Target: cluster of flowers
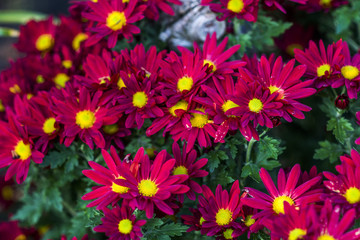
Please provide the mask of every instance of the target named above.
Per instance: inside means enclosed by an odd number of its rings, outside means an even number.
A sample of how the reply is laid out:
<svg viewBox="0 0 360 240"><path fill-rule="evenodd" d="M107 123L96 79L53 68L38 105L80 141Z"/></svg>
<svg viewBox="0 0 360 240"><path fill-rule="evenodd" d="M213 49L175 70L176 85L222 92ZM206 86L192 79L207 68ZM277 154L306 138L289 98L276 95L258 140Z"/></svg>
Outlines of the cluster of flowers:
<svg viewBox="0 0 360 240"><path fill-rule="evenodd" d="M284 13L287 13L283 5L284 1L278 0L261 0L263 1L255 0L201 0L201 5L210 7L211 11L221 14L216 18L220 21L223 21L227 19L231 19L235 17L239 19L243 19L250 22L256 22L260 3L266 8L272 10L277 9ZM348 4L348 0L288 0L302 5L298 8L308 12L327 11L332 8L336 8L344 4Z"/></svg>
<svg viewBox="0 0 360 240"><path fill-rule="evenodd" d="M108 149L112 141L120 148L124 148L121 138L130 135L130 128L141 128L146 118L155 119L145 133L150 136L163 129L164 136L168 133L175 141L182 140L188 141L186 152L190 152L196 141L202 147L208 147L217 142L223 142L226 134L239 130L248 141L252 138L259 139L256 129L258 125L272 128L280 123L281 118L291 122L293 117L301 119L305 117L303 112L312 109L296 101L314 94L316 90L309 87L313 82L300 80L306 70L304 64L296 67L294 58L285 64L281 57L260 58L244 56L242 60L228 60L241 46L237 45L226 50L227 38L217 45L216 34L208 35L203 46L194 44L194 52L179 46L180 55L175 52L157 51L154 45L147 52L142 44L138 45L132 50L124 49L119 52L109 49L103 34L101 40L92 33L97 26L89 29L88 23L79 21L79 5L88 10L82 13L83 17L93 14L89 9L95 4L117 4L131 8L132 2L126 3L102 0L96 3L86 2L73 6L71 17L61 17L60 25L55 25L52 18L38 22L32 21L21 27L19 42L15 45L18 50L28 55L13 62L11 68L2 72L0 76L0 108L2 120L0 124L0 142L3 146L0 152L0 168L10 166L5 177L6 181L16 174L18 184L25 180L31 159L36 163L41 163L44 155L56 140L68 146L78 137L92 149L95 147ZM111 43L117 36L107 38ZM111 27L100 25L110 31Z"/></svg>
<svg viewBox="0 0 360 240"><path fill-rule="evenodd" d="M89 207L97 206L97 208L103 211L105 216L102 219L103 224L94 228L95 231L101 232L105 232L109 239L129 239L128 236L132 239L139 239L142 235L141 226L145 224L147 220L136 220L133 210L138 209L145 212L147 218L152 218L155 212L157 217L169 215L173 215L178 212L184 200L185 192L189 199L196 200L195 193L201 193L202 189L193 179L207 176L209 172L200 169L207 164L207 159L197 159L197 154L195 149L186 154L185 145L182 151L177 143L174 143L172 148L173 152L173 157L164 150L158 153L152 163L149 159L148 155L144 155L144 149L140 148L132 161L128 155L122 161L117 154L115 148L110 147L110 155L106 150L101 151L108 169L95 162L90 161L89 164L93 170L84 170L83 174L102 186L95 186L92 191L86 194L81 198L84 200L94 200L86 206ZM114 207L109 210L108 205Z"/></svg>
<svg viewBox="0 0 360 240"><path fill-rule="evenodd" d="M359 218L360 190L359 180L360 162L360 154L353 149L350 156L341 156L341 165L336 167L339 176L328 172L318 173L315 166L308 172L301 172L300 165L296 165L289 171L279 170L276 187L268 172L264 169L260 169L260 176L269 195L252 188L246 188L242 194L237 180L233 185L229 193L218 186L214 195L206 185L202 187L203 192L199 199L199 204L196 209L191 209L192 215L186 215L182 216L184 223L191 226L187 231L201 231L201 234L212 236L216 235L220 239L233 239L247 232L249 237L253 233L265 228L270 231L271 239L287 239L291 240L304 239L316 240L355 239L360 239L360 228L346 231L352 227L354 220ZM324 175L328 180L322 181Z"/></svg>

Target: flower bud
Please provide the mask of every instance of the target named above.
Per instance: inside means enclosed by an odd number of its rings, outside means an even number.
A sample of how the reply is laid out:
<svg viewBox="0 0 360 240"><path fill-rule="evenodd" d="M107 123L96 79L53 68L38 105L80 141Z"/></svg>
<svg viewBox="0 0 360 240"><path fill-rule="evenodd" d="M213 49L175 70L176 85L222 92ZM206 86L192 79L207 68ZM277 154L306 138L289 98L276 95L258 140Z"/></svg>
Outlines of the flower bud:
<svg viewBox="0 0 360 240"><path fill-rule="evenodd" d="M343 94L341 95L340 95L336 98L335 102L335 106L340 109L346 109L348 107L349 103L349 97L347 95Z"/></svg>

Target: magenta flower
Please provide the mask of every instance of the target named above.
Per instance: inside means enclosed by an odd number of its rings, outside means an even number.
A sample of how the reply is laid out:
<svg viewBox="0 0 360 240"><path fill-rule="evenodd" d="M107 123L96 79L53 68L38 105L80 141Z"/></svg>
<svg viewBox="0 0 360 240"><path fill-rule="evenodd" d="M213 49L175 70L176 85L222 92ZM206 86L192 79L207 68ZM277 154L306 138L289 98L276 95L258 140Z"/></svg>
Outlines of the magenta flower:
<svg viewBox="0 0 360 240"><path fill-rule="evenodd" d="M141 227L146 223L146 220L137 220L130 207L126 205L120 206L122 207L116 206L112 209L105 208L103 210L105 217L101 218L102 224L94 228L94 231L99 232L104 232L109 240L128 240L130 239L139 240L143 235L141 231Z"/></svg>
<svg viewBox="0 0 360 240"><path fill-rule="evenodd" d="M249 195L253 198L246 198L242 199L242 204L258 209L264 209L253 217L255 218L265 218L280 214L280 213L284 214L284 202L286 202L297 207L302 206L300 205L316 202L320 200L321 190L308 190L322 180L320 176L314 178L296 187L301 173L300 165L296 164L291 170L286 180L285 171L280 168L278 175L278 187L277 189L268 172L263 167L260 171L260 177L270 195L270 196L252 188L246 188Z"/></svg>
<svg viewBox="0 0 360 240"><path fill-rule="evenodd" d="M147 8L146 8L144 13L147 18L157 21L159 19L160 13L159 15L159 10L160 10L166 13L166 14L173 15L175 14L173 10L169 4L170 3L178 5L182 5L182 2L179 0L148 0L143 4L145 4Z"/></svg>

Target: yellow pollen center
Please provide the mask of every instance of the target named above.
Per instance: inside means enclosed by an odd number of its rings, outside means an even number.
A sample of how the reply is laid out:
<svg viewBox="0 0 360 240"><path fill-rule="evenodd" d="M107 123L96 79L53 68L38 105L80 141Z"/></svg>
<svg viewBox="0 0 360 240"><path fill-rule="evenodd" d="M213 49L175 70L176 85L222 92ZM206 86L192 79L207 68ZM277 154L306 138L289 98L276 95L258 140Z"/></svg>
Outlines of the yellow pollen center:
<svg viewBox="0 0 360 240"><path fill-rule="evenodd" d="M248 227L249 227L255 223L255 219L252 218L253 215L250 215L246 216L246 217L244 221L244 224Z"/></svg>
<svg viewBox="0 0 360 240"><path fill-rule="evenodd" d="M177 83L177 87L180 92L183 92L185 90L189 91L192 88L193 84L193 79L190 77L185 76L181 78L180 78Z"/></svg>
<svg viewBox="0 0 360 240"><path fill-rule="evenodd" d="M298 240L303 239L303 238L306 234L307 233L306 230L300 228L296 228L292 230L289 233L289 235L288 240Z"/></svg>
<svg viewBox="0 0 360 240"><path fill-rule="evenodd" d="M0 101L0 112L4 112L5 110L5 106L3 104L1 98Z"/></svg>
<svg viewBox="0 0 360 240"><path fill-rule="evenodd" d="M286 213L284 211L284 202L288 202L291 206L292 204L293 206L294 202L289 196L282 195L284 196L280 196L274 199L273 204L273 209L276 214L282 213L282 214Z"/></svg>
<svg viewBox="0 0 360 240"><path fill-rule="evenodd" d="M202 225L203 223L204 221L205 223L205 220L202 216L199 221L199 224Z"/></svg>
<svg viewBox="0 0 360 240"><path fill-rule="evenodd" d="M54 81L58 88L64 88L66 83L66 82L70 80L70 78L67 74L63 73L60 73L55 76Z"/></svg>
<svg viewBox="0 0 360 240"><path fill-rule="evenodd" d="M12 200L14 196L14 192L12 188L9 186L4 186L1 190L1 194L3 199L7 201L8 201Z"/></svg>
<svg viewBox="0 0 360 240"><path fill-rule="evenodd" d="M158 188L155 182L149 179L146 180L141 180L141 181L138 185L138 189L140 194L147 197L154 197L158 190Z"/></svg>
<svg viewBox="0 0 360 240"><path fill-rule="evenodd" d="M118 124L114 124L110 125L106 125L102 127L104 128L102 128L105 133L109 135L112 135L118 132L119 131L119 127Z"/></svg>
<svg viewBox="0 0 360 240"><path fill-rule="evenodd" d="M75 51L78 51L80 48L82 42L88 39L88 35L84 33L80 32L82 33L78 33L74 38L72 42L72 46Z"/></svg>
<svg viewBox="0 0 360 240"><path fill-rule="evenodd" d="M128 187L121 186L113 182L112 181L112 185L111 187L113 192L121 194L127 193L129 189ZM124 179L125 181L125 178L121 176L120 176L115 179Z"/></svg>
<svg viewBox="0 0 360 240"><path fill-rule="evenodd" d="M115 31L120 30L125 26L127 21L124 12L114 11L110 13L109 13L106 20L106 26L112 30Z"/></svg>
<svg viewBox="0 0 360 240"><path fill-rule="evenodd" d="M224 238L227 239L233 239L232 235L234 231L233 229L226 229L223 234Z"/></svg>
<svg viewBox="0 0 360 240"><path fill-rule="evenodd" d="M23 234L21 234L17 236L14 240L26 240L27 239L25 235Z"/></svg>
<svg viewBox="0 0 360 240"><path fill-rule="evenodd" d="M193 113L192 112L192 116L190 120L192 127L203 128L206 124L211 122L210 120L209 122L208 116L207 114ZM204 113L205 113L205 110L200 108L195 109Z"/></svg>
<svg viewBox="0 0 360 240"><path fill-rule="evenodd" d="M14 94L21 93L21 90L18 84L14 84L13 86L9 88L9 91Z"/></svg>
<svg viewBox="0 0 360 240"><path fill-rule="evenodd" d="M354 187L349 187L351 188L347 189L344 195L344 196L346 199L350 204L354 204L360 202L360 190L358 188Z"/></svg>
<svg viewBox="0 0 360 240"><path fill-rule="evenodd" d="M277 91L278 89L279 91L279 88L275 86L269 86L268 89L269 89L271 94Z"/></svg>
<svg viewBox="0 0 360 240"><path fill-rule="evenodd" d="M55 118L51 117L46 119L43 125L43 129L44 133L49 134L47 135L51 135L54 131L58 130L55 127L55 122L56 122Z"/></svg>
<svg viewBox="0 0 360 240"><path fill-rule="evenodd" d="M126 235L126 234L130 234L133 228L133 225L131 220L129 219L123 219L119 222L118 227L119 232Z"/></svg>
<svg viewBox="0 0 360 240"><path fill-rule="evenodd" d="M186 100L182 100L178 102L173 106L169 108L169 110L170 114L175 117L178 117L175 112L177 110L182 110L187 111L188 107L188 102L184 101Z"/></svg>
<svg viewBox="0 0 360 240"><path fill-rule="evenodd" d="M331 66L328 64L324 64L320 66L317 69L317 76L320 77L324 76L326 72L329 72L330 73Z"/></svg>
<svg viewBox="0 0 360 240"><path fill-rule="evenodd" d="M235 107L239 107L239 105L230 100L227 100L227 101L223 103L222 108L222 109L224 113L230 109L237 108Z"/></svg>
<svg viewBox="0 0 360 240"><path fill-rule="evenodd" d="M62 62L62 66L67 69L70 69L72 66L72 61L70 60L63 60Z"/></svg>
<svg viewBox="0 0 360 240"><path fill-rule="evenodd" d="M91 111L87 110L82 110L84 111L79 111L76 115L76 124L82 129L84 129L91 128L94 124L96 120L95 114Z"/></svg>
<svg viewBox="0 0 360 240"><path fill-rule="evenodd" d="M294 56L294 49L298 49L303 50L303 46L297 43L294 43L290 44L287 46L285 51L287 51L285 52L291 56Z"/></svg>
<svg viewBox="0 0 360 240"><path fill-rule="evenodd" d="M25 160L29 158L31 155L32 154L30 144L26 144L21 140L20 140L15 147L14 152L18 155L21 160Z"/></svg>
<svg viewBox="0 0 360 240"><path fill-rule="evenodd" d="M41 84L45 82L45 80L43 76L42 75L38 75L36 78L36 82L39 84Z"/></svg>
<svg viewBox="0 0 360 240"><path fill-rule="evenodd" d="M228 224L233 220L232 218L232 214L233 214L230 210L222 208L220 208L216 214L215 219L216 217L216 222L219 226L223 226Z"/></svg>
<svg viewBox="0 0 360 240"><path fill-rule="evenodd" d="M238 13L239 13L243 10L244 6L244 4L243 0L230 0L227 5L227 9L228 9L233 12Z"/></svg>
<svg viewBox="0 0 360 240"><path fill-rule="evenodd" d="M204 60L203 65L205 66L207 63L209 68L212 67L212 72L215 72L217 69L216 65L215 64L215 63L210 60Z"/></svg>
<svg viewBox="0 0 360 240"><path fill-rule="evenodd" d="M123 3L129 3L129 0L122 0Z"/></svg>
<svg viewBox="0 0 360 240"><path fill-rule="evenodd" d="M179 167L175 167L173 171L173 175L188 175L188 171L186 167L184 166L177 166Z"/></svg>
<svg viewBox="0 0 360 240"><path fill-rule="evenodd" d="M331 4L332 0L320 0L319 4L323 7L326 8L330 8L331 6Z"/></svg>
<svg viewBox="0 0 360 240"><path fill-rule="evenodd" d="M341 68L341 73L345 79L351 80L355 78L359 75L359 69L356 67L350 65L346 65Z"/></svg>
<svg viewBox="0 0 360 240"><path fill-rule="evenodd" d="M319 240L336 240L333 236L326 234L320 236L316 239Z"/></svg>
<svg viewBox="0 0 360 240"><path fill-rule="evenodd" d="M148 102L148 98L145 92L136 92L133 96L133 106L140 108L144 107L147 103Z"/></svg>
<svg viewBox="0 0 360 240"><path fill-rule="evenodd" d="M36 41L35 45L37 50L41 52L48 51L53 47L54 43L54 39L52 35L50 34L41 34Z"/></svg>
<svg viewBox="0 0 360 240"><path fill-rule="evenodd" d="M253 112L257 113L261 111L263 108L263 104L260 99L254 98L253 99L249 101L248 106L250 111Z"/></svg>
<svg viewBox="0 0 360 240"><path fill-rule="evenodd" d="M119 78L118 82L117 83L118 89L121 90L122 88L126 88L126 86L122 78Z"/></svg>

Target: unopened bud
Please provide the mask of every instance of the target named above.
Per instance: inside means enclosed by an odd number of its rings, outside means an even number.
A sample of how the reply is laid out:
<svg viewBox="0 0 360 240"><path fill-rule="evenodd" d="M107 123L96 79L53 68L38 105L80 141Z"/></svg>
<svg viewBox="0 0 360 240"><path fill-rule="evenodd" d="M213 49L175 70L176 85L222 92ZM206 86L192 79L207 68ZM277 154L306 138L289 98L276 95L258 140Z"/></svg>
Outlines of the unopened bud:
<svg viewBox="0 0 360 240"><path fill-rule="evenodd" d="M346 109L348 107L349 103L349 97L347 95L343 94L341 95L340 95L336 98L335 102L335 106L340 109Z"/></svg>

